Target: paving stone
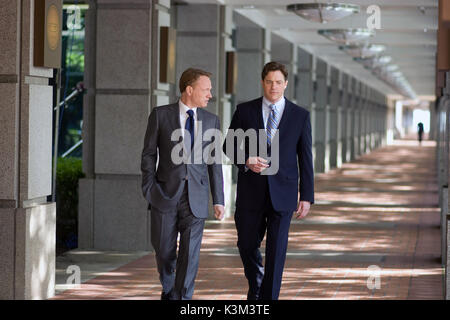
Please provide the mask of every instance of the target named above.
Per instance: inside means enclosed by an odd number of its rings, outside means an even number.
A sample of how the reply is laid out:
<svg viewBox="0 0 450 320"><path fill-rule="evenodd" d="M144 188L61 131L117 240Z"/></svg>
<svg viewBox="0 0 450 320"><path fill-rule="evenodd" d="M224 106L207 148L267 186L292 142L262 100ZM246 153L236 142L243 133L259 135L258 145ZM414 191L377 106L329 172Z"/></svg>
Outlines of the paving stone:
<svg viewBox="0 0 450 320"><path fill-rule="evenodd" d="M440 262L440 220L436 185L435 144L427 141L420 147L410 142L396 141L395 145L376 150L327 173L316 175L316 202L307 218L302 221L294 220L290 227L289 244L280 299L365 299L369 300L404 299L443 299L443 269ZM210 220L206 224L200 258L200 265L193 299L246 299L247 285L242 265L236 246L237 237L233 219L219 222ZM159 299L161 289L156 268L154 253L148 253L140 258L85 282L76 290L67 290L53 299ZM379 287L373 280L379 279ZM266 246L263 240L262 253Z"/></svg>

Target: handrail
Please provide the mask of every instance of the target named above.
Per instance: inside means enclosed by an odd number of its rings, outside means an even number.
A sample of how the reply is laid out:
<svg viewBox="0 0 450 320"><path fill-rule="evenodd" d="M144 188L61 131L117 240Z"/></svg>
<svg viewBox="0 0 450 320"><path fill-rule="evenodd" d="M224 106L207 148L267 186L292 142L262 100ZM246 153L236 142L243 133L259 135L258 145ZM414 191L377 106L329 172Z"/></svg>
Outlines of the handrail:
<svg viewBox="0 0 450 320"><path fill-rule="evenodd" d="M64 158L72 152L80 145L84 142L83 141L82 139L80 140L74 145L63 154L62 155L61 157Z"/></svg>
<svg viewBox="0 0 450 320"><path fill-rule="evenodd" d="M75 89L70 95L66 97L66 99L60 102L59 105L55 106L53 110L55 111L60 107L67 105L68 101L72 100L71 99L84 92L85 90L84 86L82 82L78 82ZM66 107L67 109L67 106Z"/></svg>

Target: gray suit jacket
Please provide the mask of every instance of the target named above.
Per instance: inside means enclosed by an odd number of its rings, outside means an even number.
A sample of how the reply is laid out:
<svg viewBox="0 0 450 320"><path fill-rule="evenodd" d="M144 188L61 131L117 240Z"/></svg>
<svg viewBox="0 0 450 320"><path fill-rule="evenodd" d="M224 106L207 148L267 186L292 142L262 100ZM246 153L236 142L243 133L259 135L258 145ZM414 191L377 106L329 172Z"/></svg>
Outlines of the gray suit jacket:
<svg viewBox="0 0 450 320"><path fill-rule="evenodd" d="M184 187L186 180L188 180L188 191L190 207L194 215L199 218L208 218L208 203L209 199L208 186L210 185L213 203L224 205L223 182L222 168L221 163L208 165L202 158L200 164L177 164L173 162L171 156L173 148L182 141L182 137L177 141L171 141L172 132L177 129L181 129L178 103L157 107L153 109L149 117L142 155L141 169L142 173L142 188L143 194L149 204L149 209L153 206L162 211L171 211L175 209ZM220 123L217 116L203 109L197 108L197 119L202 125L202 132L198 132L195 144L199 138L206 130L216 128L220 130ZM208 148L212 148L212 141L203 141L201 147L203 151Z"/></svg>

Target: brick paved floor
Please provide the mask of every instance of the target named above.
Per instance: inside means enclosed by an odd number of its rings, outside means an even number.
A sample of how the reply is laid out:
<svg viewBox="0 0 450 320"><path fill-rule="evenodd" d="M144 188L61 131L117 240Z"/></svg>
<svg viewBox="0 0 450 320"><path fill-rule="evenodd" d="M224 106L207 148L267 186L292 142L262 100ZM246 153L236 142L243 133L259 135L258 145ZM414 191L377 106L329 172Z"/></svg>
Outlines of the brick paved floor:
<svg viewBox="0 0 450 320"><path fill-rule="evenodd" d="M415 141L396 141L394 145L373 152L330 172L316 176L316 202L309 216L303 221L293 220L290 228L288 252L280 299L443 299L443 269L440 262L440 219L437 194L434 143L425 141L420 148ZM220 222L208 221L204 234L194 299L245 299L247 287L240 258L236 246L236 233L233 218ZM149 254L115 270L95 278L81 285L81 289L67 290L53 299L159 299L161 289L155 263L154 254Z"/></svg>

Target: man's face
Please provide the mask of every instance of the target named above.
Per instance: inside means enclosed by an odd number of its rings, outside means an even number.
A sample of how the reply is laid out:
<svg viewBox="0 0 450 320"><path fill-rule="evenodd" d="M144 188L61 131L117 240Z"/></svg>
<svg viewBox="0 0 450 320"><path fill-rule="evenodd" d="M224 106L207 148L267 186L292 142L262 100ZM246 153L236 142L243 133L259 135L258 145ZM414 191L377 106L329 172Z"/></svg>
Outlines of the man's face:
<svg viewBox="0 0 450 320"><path fill-rule="evenodd" d="M191 94L190 96L192 104L197 107L206 107L210 98L212 98L211 90L212 88L210 79L206 76L200 76L192 85L190 90Z"/></svg>
<svg viewBox="0 0 450 320"><path fill-rule="evenodd" d="M262 80L262 84L264 95L270 102L274 103L284 96L284 92L287 86L288 81L286 81L282 72L278 70L274 71L269 71L264 80Z"/></svg>

